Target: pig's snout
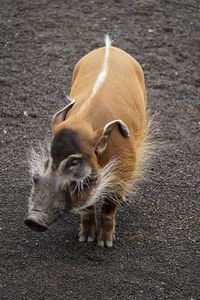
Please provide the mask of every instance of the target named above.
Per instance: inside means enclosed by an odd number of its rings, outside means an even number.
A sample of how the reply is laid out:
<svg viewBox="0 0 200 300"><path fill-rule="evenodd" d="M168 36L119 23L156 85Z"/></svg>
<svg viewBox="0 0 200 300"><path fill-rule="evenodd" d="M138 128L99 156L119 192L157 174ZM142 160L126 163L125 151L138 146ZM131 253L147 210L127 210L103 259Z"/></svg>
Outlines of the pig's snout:
<svg viewBox="0 0 200 300"><path fill-rule="evenodd" d="M44 216L38 211L31 211L28 216L24 221L24 223L28 226L33 230L40 232L42 232L46 231L48 227L44 219Z"/></svg>

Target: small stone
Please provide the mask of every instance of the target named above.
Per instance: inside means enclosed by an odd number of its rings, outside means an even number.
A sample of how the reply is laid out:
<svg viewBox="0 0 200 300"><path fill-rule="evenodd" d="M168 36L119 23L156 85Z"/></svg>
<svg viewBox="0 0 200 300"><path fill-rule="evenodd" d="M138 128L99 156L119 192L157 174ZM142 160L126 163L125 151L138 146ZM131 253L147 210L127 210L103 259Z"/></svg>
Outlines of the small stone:
<svg viewBox="0 0 200 300"><path fill-rule="evenodd" d="M28 118L28 113L25 111L23 111L23 116L26 118Z"/></svg>
<svg viewBox="0 0 200 300"><path fill-rule="evenodd" d="M138 240L144 240L145 237L143 233L141 232L129 232L129 236L130 236L135 239Z"/></svg>

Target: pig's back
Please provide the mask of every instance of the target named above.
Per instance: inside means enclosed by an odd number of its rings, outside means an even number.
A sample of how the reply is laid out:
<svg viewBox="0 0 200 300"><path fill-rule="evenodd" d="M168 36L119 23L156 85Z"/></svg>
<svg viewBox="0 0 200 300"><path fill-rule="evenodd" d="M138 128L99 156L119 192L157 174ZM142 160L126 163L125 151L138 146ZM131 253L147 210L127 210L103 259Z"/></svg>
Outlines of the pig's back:
<svg viewBox="0 0 200 300"><path fill-rule="evenodd" d="M110 47L105 67L104 63L105 55L105 47L94 50L83 57L75 67L73 78L72 88L70 96L77 102L69 114L76 114L92 123L94 129L98 129L114 119L122 119L129 127L130 131L135 134L144 126L146 115L146 95L143 72L137 61L124 51L115 47ZM101 74L104 68L104 81L93 91L99 74Z"/></svg>

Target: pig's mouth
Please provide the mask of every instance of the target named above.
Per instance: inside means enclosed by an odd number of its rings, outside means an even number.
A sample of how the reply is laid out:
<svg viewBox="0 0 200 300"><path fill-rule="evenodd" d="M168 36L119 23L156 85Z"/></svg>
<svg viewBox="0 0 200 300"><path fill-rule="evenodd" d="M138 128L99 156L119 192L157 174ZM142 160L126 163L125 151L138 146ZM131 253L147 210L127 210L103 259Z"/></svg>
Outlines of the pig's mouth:
<svg viewBox="0 0 200 300"><path fill-rule="evenodd" d="M30 228L35 231L39 232L43 232L47 230L48 226L45 221L44 219L45 219L43 215L40 211L34 210L32 210L29 214L27 218L24 221L25 224Z"/></svg>

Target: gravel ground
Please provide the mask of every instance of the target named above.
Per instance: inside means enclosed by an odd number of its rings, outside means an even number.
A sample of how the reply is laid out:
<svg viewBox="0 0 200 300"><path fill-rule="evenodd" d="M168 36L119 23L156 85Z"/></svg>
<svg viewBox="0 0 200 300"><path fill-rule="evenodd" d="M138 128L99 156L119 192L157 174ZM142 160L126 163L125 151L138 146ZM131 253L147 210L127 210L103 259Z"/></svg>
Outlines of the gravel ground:
<svg viewBox="0 0 200 300"><path fill-rule="evenodd" d="M1 0L0 21L0 88L1 97L0 126L1 137L0 202L0 300L23 299L81 299L132 299L143 300L168 299L177 300L181 299L194 300L200 299L200 208L199 203L200 197L200 101L199 97L200 87L199 63L200 59L200 37L199 32L200 6L198 0L147 0L84 1L38 0ZM102 46L104 33L109 33L115 38L114 45L122 48L134 56L143 66L148 92L149 106L152 112L157 115L159 132L155 138L164 145L154 158L148 182L141 183L138 195L118 212L116 241L112 250L100 249L94 244L89 245L78 243L77 237L79 222L78 216L69 215L55 224L45 234L37 234L22 224L27 212L27 201L31 186L26 159L29 146L49 136L52 115L63 106L67 94L70 90L71 75L74 66L78 59L92 49Z"/></svg>

